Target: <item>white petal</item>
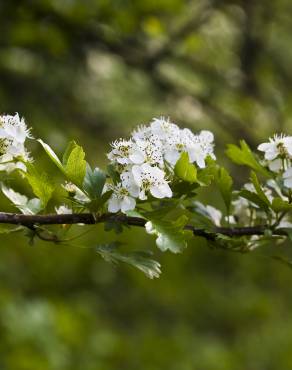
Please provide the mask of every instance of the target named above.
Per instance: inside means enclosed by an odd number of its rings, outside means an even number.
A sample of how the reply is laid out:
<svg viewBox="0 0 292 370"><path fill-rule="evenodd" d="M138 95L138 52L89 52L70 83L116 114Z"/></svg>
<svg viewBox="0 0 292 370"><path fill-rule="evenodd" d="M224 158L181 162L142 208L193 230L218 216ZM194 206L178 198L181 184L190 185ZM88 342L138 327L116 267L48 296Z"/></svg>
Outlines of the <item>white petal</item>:
<svg viewBox="0 0 292 370"><path fill-rule="evenodd" d="M124 213L130 210L131 210L135 209L136 203L135 199L134 199L131 197L125 196L121 202L121 211Z"/></svg>
<svg viewBox="0 0 292 370"><path fill-rule="evenodd" d="M150 188L150 191L152 195L156 198L162 199L163 198L168 197L168 198L172 197L172 192L168 184L166 183L158 186L154 186Z"/></svg>
<svg viewBox="0 0 292 370"><path fill-rule="evenodd" d="M163 192L160 188L161 187L155 186L154 186L150 188L150 193L156 198L161 199L165 197L164 193Z"/></svg>
<svg viewBox="0 0 292 370"><path fill-rule="evenodd" d="M206 164L205 166L205 159L202 155L201 157L198 157L196 162L200 168L205 168Z"/></svg>
<svg viewBox="0 0 292 370"><path fill-rule="evenodd" d="M130 184L132 185L127 188L131 196L136 198L137 197L139 196L139 187L134 184Z"/></svg>
<svg viewBox="0 0 292 370"><path fill-rule="evenodd" d="M163 180L165 175L164 171L163 171L157 167L152 167L150 165L148 169L147 167L147 172L148 170L151 174L153 176L158 180L162 181Z"/></svg>
<svg viewBox="0 0 292 370"><path fill-rule="evenodd" d="M117 162L124 165L124 164L128 164L129 163L129 159L128 158L124 158L121 157L117 158Z"/></svg>
<svg viewBox="0 0 292 370"><path fill-rule="evenodd" d="M207 130L202 130L200 133L200 138L209 143L212 143L214 141L214 137L213 133Z"/></svg>
<svg viewBox="0 0 292 370"><path fill-rule="evenodd" d="M108 206L108 211L112 213L115 213L119 211L120 209L120 203L116 196L114 195L109 199Z"/></svg>
<svg viewBox="0 0 292 370"><path fill-rule="evenodd" d="M165 154L165 157L166 161L170 163L171 165L175 165L178 160L180 156L180 154L177 150L173 149L170 149L172 150L168 150Z"/></svg>
<svg viewBox="0 0 292 370"><path fill-rule="evenodd" d="M282 163L281 159L275 159L275 160L269 163L269 169L274 172L278 172L282 167Z"/></svg>
<svg viewBox="0 0 292 370"><path fill-rule="evenodd" d="M146 200L147 198L147 197L144 190L141 190L139 194L139 199L142 200Z"/></svg>
<svg viewBox="0 0 292 370"><path fill-rule="evenodd" d="M265 151L269 150L270 146L271 148L271 143L264 143L260 144L257 148L259 151Z"/></svg>
<svg viewBox="0 0 292 370"><path fill-rule="evenodd" d="M136 165L135 164L132 168L132 172L135 183L139 186L141 186L142 180L142 168L140 166Z"/></svg>
<svg viewBox="0 0 292 370"><path fill-rule="evenodd" d="M137 150L133 152L129 157L132 162L136 164L141 164L143 163L145 159L145 155L140 151Z"/></svg>
<svg viewBox="0 0 292 370"><path fill-rule="evenodd" d="M279 154L277 149L275 148L273 148L265 152L265 159L270 160L274 160L278 155Z"/></svg>

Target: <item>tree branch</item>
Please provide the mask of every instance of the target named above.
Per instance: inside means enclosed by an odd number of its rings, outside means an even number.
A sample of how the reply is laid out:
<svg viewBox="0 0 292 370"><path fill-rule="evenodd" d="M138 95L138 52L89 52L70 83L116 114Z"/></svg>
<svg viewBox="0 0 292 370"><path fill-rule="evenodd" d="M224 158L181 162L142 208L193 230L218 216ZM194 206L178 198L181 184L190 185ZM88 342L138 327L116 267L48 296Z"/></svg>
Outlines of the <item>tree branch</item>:
<svg viewBox="0 0 292 370"><path fill-rule="evenodd" d="M137 217L131 217L121 214L111 214L107 213L97 216L91 213L71 214L58 214L36 215L29 215L10 213L0 213L0 224L8 224L21 225L33 229L35 225L46 225L69 224L85 224L90 225L107 222L115 222L132 226L144 227L147 221L145 219ZM233 237L259 235L264 235L265 231L268 228L264 225L260 225L249 227L218 227L214 226L214 229L210 232L203 230L205 229L197 228L192 225L186 225L185 229L193 232L194 236L200 236L210 240L214 240L217 234ZM276 230L273 234L275 236L284 236L286 233L280 230Z"/></svg>

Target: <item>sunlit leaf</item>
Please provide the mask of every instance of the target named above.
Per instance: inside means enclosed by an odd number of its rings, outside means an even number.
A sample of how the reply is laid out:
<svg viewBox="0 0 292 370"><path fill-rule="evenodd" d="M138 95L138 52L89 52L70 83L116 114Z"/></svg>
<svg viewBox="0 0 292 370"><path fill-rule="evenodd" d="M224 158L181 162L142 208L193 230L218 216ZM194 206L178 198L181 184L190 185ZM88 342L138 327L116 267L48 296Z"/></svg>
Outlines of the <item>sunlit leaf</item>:
<svg viewBox="0 0 292 370"><path fill-rule="evenodd" d="M271 176L269 172L260 164L251 150L244 140L240 140L240 147L233 144L229 144L227 149L226 152L227 156L235 163L241 165L245 165L260 173L265 176L269 177Z"/></svg>
<svg viewBox="0 0 292 370"><path fill-rule="evenodd" d="M77 145L76 144L69 155L68 153L68 158L66 163L64 167L64 170L66 175L70 181L78 186L82 186L83 182L86 172L86 168L85 153L81 147Z"/></svg>
<svg viewBox="0 0 292 370"><path fill-rule="evenodd" d="M41 144L45 151L56 166L63 172L64 172L64 169L62 164L59 158L58 157L48 144L44 143L41 139L38 139L38 142Z"/></svg>
<svg viewBox="0 0 292 370"><path fill-rule="evenodd" d="M192 183L196 182L197 178L197 172L196 168L193 164L189 162L189 157L187 152L183 152L180 157L175 166L174 171L175 175L179 178L187 182Z"/></svg>
<svg viewBox="0 0 292 370"><path fill-rule="evenodd" d="M45 208L48 202L52 196L54 189L54 185L51 180L47 173L38 171L33 164L28 164L27 167L27 171L26 175L25 175L28 181L31 186L34 193L41 201L43 208Z"/></svg>

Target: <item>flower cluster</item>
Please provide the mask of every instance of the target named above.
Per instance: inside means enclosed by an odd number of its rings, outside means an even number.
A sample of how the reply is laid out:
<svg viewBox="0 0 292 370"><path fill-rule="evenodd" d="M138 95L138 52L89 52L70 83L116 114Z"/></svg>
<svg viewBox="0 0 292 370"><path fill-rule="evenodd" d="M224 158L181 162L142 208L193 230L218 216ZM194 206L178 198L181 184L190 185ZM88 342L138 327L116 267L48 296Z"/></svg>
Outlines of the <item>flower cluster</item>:
<svg viewBox="0 0 292 370"><path fill-rule="evenodd" d="M194 163L200 168L204 168L206 157L210 156L215 159L213 142L214 138L212 133L208 131L202 131L196 135L192 133L189 129L180 129L177 125L162 117L158 119L154 118L148 126L142 126L133 132L130 139L121 139L112 143L112 149L108 154L108 158L114 166L119 175L120 182L108 186L113 193L109 201L108 211L114 213L119 211L126 212L135 208L136 204L136 199L145 200L150 196L160 199L172 197L172 191L169 185L168 177L173 171L174 167L182 152L187 152L189 157L190 163Z"/></svg>
<svg viewBox="0 0 292 370"><path fill-rule="evenodd" d="M290 189L292 188L292 136L287 136L283 135L274 135L274 137L270 138L269 142L263 143L258 146L258 150L264 152L264 157L267 162L269 169L274 172L279 173L282 175L284 186Z"/></svg>
<svg viewBox="0 0 292 370"><path fill-rule="evenodd" d="M25 142L27 138L31 138L30 131L27 127L23 118L20 118L18 114L13 115L6 115L0 116L0 171L5 171L10 172L16 169L26 170L25 162L30 161L29 154L25 147Z"/></svg>

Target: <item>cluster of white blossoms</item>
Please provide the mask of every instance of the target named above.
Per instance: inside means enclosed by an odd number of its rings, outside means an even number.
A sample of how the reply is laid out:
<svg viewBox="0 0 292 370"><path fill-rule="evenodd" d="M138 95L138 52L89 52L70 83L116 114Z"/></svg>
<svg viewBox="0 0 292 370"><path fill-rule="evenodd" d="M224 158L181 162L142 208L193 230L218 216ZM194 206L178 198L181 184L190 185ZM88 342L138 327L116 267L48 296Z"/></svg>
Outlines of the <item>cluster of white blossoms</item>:
<svg viewBox="0 0 292 370"><path fill-rule="evenodd" d="M269 142L263 143L258 146L258 150L264 152L264 157L267 162L269 169L274 172L282 174L284 186L290 189L292 188L292 136L287 136L282 134L280 135L274 135L274 137L270 138Z"/></svg>
<svg viewBox="0 0 292 370"><path fill-rule="evenodd" d="M196 135L188 129L180 129L177 125L162 117L158 119L154 118L148 126L142 126L133 132L129 140L121 139L112 143L112 149L108 154L108 158L115 167L119 174L120 182L114 185L109 185L113 193L109 200L108 211L114 213L119 211L126 212L135 208L136 204L136 199L145 200L150 196L160 199L172 197L172 191L169 185L168 174L172 171L182 152L187 152L189 157L190 163L194 163L200 168L204 168L206 157L210 156L215 159L213 142L214 138L213 134L209 131L202 131Z"/></svg>
<svg viewBox="0 0 292 370"><path fill-rule="evenodd" d="M10 172L16 169L26 170L25 162L30 160L28 152L25 147L25 142L27 138L31 138L30 131L27 127L25 123L24 118L20 118L18 114L13 115L4 115L0 116L0 171L5 171Z"/></svg>

